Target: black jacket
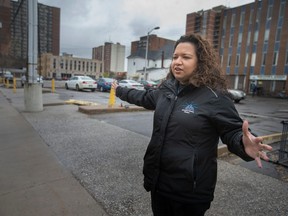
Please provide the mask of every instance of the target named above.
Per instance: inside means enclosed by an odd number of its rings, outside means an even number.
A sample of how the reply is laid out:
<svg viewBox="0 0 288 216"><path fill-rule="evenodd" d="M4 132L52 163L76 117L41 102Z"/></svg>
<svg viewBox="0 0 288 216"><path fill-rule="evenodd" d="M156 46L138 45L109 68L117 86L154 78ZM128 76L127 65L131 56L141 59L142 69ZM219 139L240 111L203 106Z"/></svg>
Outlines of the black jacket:
<svg viewBox="0 0 288 216"><path fill-rule="evenodd" d="M217 177L217 150L219 138L227 145L229 150L247 161L252 159L245 153L242 142L242 120L239 116L231 99L222 93L214 91L207 87L194 87L191 85L180 88L177 81L173 80L166 80L157 90L143 91L118 87L116 90L116 96L125 101L151 110L155 110L152 136L144 157L144 186L147 191L156 190L163 195L182 202L195 203L212 201Z"/></svg>

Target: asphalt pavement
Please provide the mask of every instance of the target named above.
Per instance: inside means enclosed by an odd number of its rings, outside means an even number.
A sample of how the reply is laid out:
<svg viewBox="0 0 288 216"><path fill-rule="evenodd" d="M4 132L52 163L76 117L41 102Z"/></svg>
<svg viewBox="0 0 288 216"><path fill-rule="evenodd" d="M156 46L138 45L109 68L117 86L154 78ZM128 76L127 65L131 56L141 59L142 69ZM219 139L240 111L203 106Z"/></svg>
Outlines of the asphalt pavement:
<svg viewBox="0 0 288 216"><path fill-rule="evenodd" d="M142 188L142 165L144 153L149 141L148 137L96 119L79 111L79 106L72 104L65 104L58 94L49 92L43 93L43 100L44 110L40 112L25 112L23 89L17 89L16 93L9 89L0 86L0 211L0 216L79 215L142 216L150 216L151 214L149 194ZM218 160L218 180L215 193L215 198L206 216L257 215L288 216L288 183L282 179L265 174L265 169L272 164L264 164L264 168L255 170L242 166L242 161L231 157ZM267 131L264 127L259 133ZM251 114L250 118L255 118Z"/></svg>

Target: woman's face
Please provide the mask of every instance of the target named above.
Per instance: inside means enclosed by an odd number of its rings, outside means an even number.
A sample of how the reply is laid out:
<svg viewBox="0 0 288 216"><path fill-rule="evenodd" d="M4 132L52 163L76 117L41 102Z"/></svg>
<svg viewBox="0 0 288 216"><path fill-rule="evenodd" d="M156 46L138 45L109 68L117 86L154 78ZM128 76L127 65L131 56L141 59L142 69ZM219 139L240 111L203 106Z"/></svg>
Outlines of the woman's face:
<svg viewBox="0 0 288 216"><path fill-rule="evenodd" d="M189 80L189 79L194 72L197 67L198 59L196 55L196 48L194 44L187 42L182 42L184 43L179 43L175 49L171 65L171 69L174 76L179 82L183 84L187 84Z"/></svg>

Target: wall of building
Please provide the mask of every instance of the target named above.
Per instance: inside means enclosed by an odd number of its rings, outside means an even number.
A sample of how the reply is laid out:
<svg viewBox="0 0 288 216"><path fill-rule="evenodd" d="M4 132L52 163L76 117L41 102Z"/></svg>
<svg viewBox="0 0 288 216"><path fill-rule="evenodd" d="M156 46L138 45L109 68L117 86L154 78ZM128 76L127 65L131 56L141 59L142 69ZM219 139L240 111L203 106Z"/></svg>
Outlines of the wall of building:
<svg viewBox="0 0 288 216"><path fill-rule="evenodd" d="M103 75L100 71L101 65L102 67L103 62L95 59L76 58L71 55L65 54L62 56L55 56L50 53L46 53L41 55L38 64L39 69L39 74L48 79L54 78L59 79L65 79L69 78L74 75L86 75L91 77L96 79Z"/></svg>
<svg viewBox="0 0 288 216"><path fill-rule="evenodd" d="M105 42L104 47L103 45L101 46L92 48L92 59L97 59L104 62L103 67L101 72L124 72L125 68L125 46L118 43L114 44L110 42Z"/></svg>
<svg viewBox="0 0 288 216"><path fill-rule="evenodd" d="M215 15L213 43L220 56L222 68L226 75L228 81L231 88L235 88L242 89L249 93L251 82L256 81L263 94L270 95L274 95L285 89L288 95L288 4L287 0L263 0L233 8L222 8L220 18L219 17L219 10ZM187 14L186 23L186 33L205 33L206 37L209 38L207 31L203 32L203 27L204 13L195 12ZM210 24L205 26L210 26L210 36L213 24L213 13L210 13ZM218 19L220 19L220 24L218 29L216 24ZM215 35L219 38L217 42Z"/></svg>
<svg viewBox="0 0 288 216"><path fill-rule="evenodd" d="M15 61L14 65L10 66L19 67L25 67L27 63L28 43L28 30L27 26L28 20L28 1L22 1L2 0L0 7L0 19L3 20L2 28L0 28L0 54L5 55L5 58L10 58L10 61ZM38 45L39 53L45 53L47 52L52 53L55 55L59 55L60 31L60 8L52 7L38 3L38 34L40 39Z"/></svg>

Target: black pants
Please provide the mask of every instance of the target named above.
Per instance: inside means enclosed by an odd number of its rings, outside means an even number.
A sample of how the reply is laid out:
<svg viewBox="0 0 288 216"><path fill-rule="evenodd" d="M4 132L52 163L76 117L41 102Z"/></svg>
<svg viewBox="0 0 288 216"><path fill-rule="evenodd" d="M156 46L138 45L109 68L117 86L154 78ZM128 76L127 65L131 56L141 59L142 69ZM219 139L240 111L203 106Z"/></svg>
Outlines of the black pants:
<svg viewBox="0 0 288 216"><path fill-rule="evenodd" d="M206 203L201 203L193 204L183 203L175 201L163 196L156 192L152 193L151 194L151 202L153 214L155 216L204 216L205 212L210 208L210 202Z"/></svg>

